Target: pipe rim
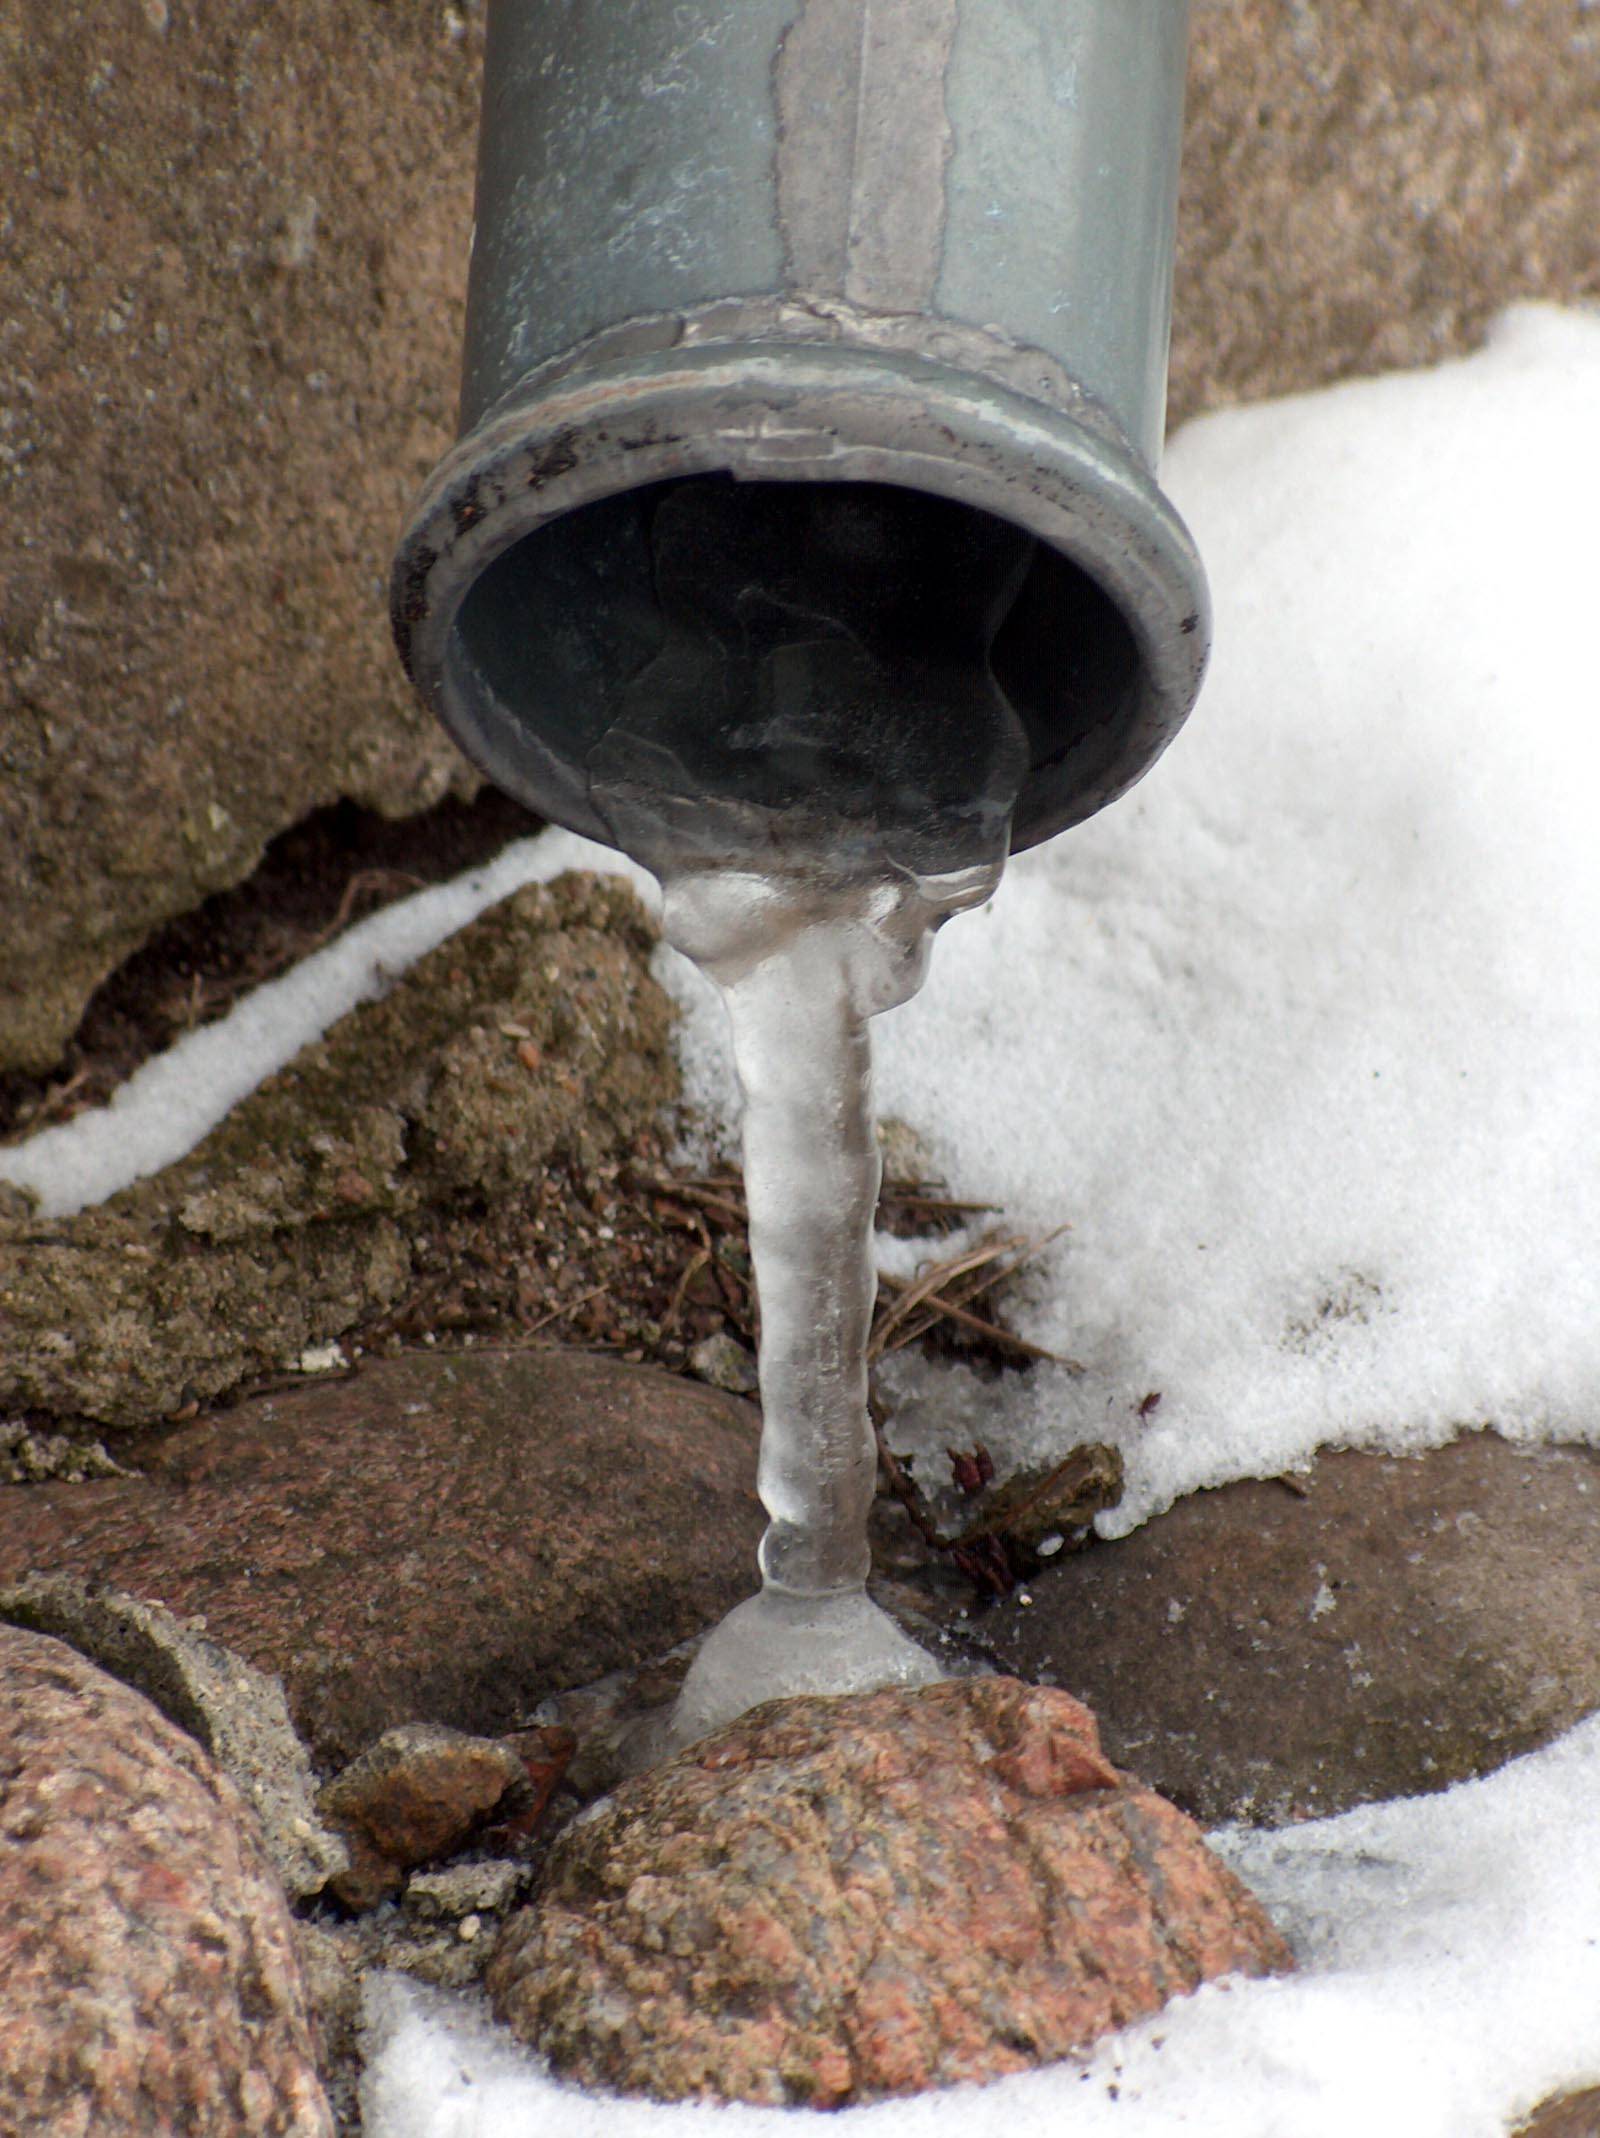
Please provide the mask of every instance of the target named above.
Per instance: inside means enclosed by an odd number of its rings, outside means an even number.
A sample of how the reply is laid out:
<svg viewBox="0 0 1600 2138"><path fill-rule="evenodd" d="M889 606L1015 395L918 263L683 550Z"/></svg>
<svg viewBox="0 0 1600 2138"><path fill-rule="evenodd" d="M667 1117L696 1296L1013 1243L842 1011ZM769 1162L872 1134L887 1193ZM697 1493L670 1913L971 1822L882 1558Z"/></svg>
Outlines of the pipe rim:
<svg viewBox="0 0 1600 2138"><path fill-rule="evenodd" d="M438 464L419 497L398 547L390 590L394 635L407 675L467 755L491 778L541 815L611 845L609 832L588 802L580 770L529 744L528 734L475 702L450 657L456 617L481 572L511 546L581 506L675 477L726 473L738 479L894 483L965 503L1025 528L1088 574L1119 608L1138 645L1144 689L1114 776L1076 796L1072 806L1029 814L1019 801L1014 852L1089 817L1140 779L1176 734L1198 694L1209 652L1209 599L1202 565L1189 533L1137 453L1102 416L1092 427L1006 386L908 353L768 342L669 350L522 385L497 404Z"/></svg>

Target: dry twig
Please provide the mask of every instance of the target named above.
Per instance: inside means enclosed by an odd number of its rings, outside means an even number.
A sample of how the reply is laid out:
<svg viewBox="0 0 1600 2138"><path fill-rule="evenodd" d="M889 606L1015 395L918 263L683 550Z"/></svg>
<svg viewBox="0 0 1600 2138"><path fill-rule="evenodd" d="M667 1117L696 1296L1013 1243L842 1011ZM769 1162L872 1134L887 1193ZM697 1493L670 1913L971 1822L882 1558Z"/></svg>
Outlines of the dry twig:
<svg viewBox="0 0 1600 2138"><path fill-rule="evenodd" d="M525 1333L530 1335L559 1320L565 1319L583 1306L609 1292L611 1288L610 1283L603 1283L554 1309L527 1326Z"/></svg>
<svg viewBox="0 0 1600 2138"><path fill-rule="evenodd" d="M911 1343L944 1318L1019 1356L1058 1363L1080 1371L1076 1361L1064 1358L971 1311L970 1304L1018 1269L1067 1229L1062 1227L1040 1238L989 1235L964 1252L931 1266L910 1283L880 1274L880 1287L899 1294L878 1316L868 1347L869 1364Z"/></svg>
<svg viewBox="0 0 1600 2138"><path fill-rule="evenodd" d="M679 1278L668 1307L660 1323L660 1330L663 1337L674 1328L681 1312L690 1286L697 1275L708 1267L712 1259L709 1247L700 1247L685 1266Z"/></svg>

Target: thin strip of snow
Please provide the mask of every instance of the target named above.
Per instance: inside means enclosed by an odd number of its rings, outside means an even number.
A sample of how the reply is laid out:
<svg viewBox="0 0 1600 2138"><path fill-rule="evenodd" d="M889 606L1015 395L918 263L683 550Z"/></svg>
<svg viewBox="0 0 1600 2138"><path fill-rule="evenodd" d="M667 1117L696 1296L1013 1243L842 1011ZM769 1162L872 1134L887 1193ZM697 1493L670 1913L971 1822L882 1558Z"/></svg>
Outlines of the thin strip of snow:
<svg viewBox="0 0 1600 2138"><path fill-rule="evenodd" d="M1600 1717L1545 1750L1441 1795L1399 1801L1273 1833L1233 1831L1214 1838L1293 1942L1302 1972L1286 1981L1218 1983L1106 2043L1085 2066L1063 2065L1021 2078L830 2115L827 2130L896 2138L1196 2138L1497 2138L1545 2094L1600 2082ZM433 1996L396 1977L378 1977L367 1992L367 2138L761 2138L811 2127L813 2112L656 2105L598 2096L556 2084L472 1999Z"/></svg>
<svg viewBox="0 0 1600 2138"><path fill-rule="evenodd" d="M0 1179L34 1192L45 1217L67 1215L98 1203L184 1156L244 1097L356 1005L381 997L407 968L490 906L528 883L546 882L569 868L621 874L657 904L655 880L611 850L566 832L549 832L512 843L493 862L386 907L283 975L249 993L223 1018L186 1036L135 1072L104 1107L86 1111L0 1153Z"/></svg>

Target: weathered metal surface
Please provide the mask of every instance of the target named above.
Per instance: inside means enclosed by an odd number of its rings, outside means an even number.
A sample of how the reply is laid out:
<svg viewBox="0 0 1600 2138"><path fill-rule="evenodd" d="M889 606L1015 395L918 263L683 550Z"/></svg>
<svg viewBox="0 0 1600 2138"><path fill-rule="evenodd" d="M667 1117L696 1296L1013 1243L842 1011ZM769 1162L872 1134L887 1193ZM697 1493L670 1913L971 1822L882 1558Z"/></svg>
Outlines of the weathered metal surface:
<svg viewBox="0 0 1600 2138"><path fill-rule="evenodd" d="M489 9L462 414L465 428L534 366L607 327L636 316L675 312L710 299L770 292L784 287L783 252L773 200L777 130L772 81L774 54L797 9L794 0L495 0Z"/></svg>
<svg viewBox="0 0 1600 2138"><path fill-rule="evenodd" d="M944 248L946 171L954 140L944 91L958 19L955 0L806 0L781 42L772 75L777 113L776 206L789 288L840 297L868 312L925 312L931 307Z"/></svg>
<svg viewBox="0 0 1600 2138"><path fill-rule="evenodd" d="M1002 321L1012 339L1048 350L1113 413L1142 457L1154 465L1162 439L1186 48L1187 0L985 0L964 7L947 90L955 126L936 310L955 318Z"/></svg>
<svg viewBox="0 0 1600 2138"><path fill-rule="evenodd" d="M413 680L487 772L545 814L602 838L583 767L615 692L660 643L644 531L648 487L685 476L888 484L958 500L1031 531L1041 545L993 661L1029 732L1033 766L1016 817L1016 844L1030 844L1103 806L1148 767L1185 715L1199 685L1208 638L1205 584L1191 543L1152 478L1161 424L1188 0L491 0L461 442L424 492L395 567L395 630Z"/></svg>

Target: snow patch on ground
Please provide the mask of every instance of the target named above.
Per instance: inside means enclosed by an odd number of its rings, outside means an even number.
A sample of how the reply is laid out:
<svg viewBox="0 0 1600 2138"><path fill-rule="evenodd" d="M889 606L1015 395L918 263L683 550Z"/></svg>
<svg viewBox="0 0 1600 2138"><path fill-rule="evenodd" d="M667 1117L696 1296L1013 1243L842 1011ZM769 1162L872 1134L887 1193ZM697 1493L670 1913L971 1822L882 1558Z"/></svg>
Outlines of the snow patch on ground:
<svg viewBox="0 0 1600 2138"><path fill-rule="evenodd" d="M1439 1796L1399 1801L1274 1833L1234 1831L1213 1838L1291 1938L1302 1972L1290 1980L1215 1984L1106 2043L1087 2063L829 2116L828 2131L892 2138L1164 2138L1422 2138L1496 2138L1547 2093L1600 2082L1600 1824L1600 1717L1544 1751ZM469 1999L437 1996L390 1976L368 1989L367 2138L769 2138L808 2123L812 2112L653 2105L596 2096L558 2085Z"/></svg>
<svg viewBox="0 0 1600 2138"><path fill-rule="evenodd" d="M654 878L608 849L566 832L551 831L510 844L492 863L387 907L240 1001L225 1018L189 1034L135 1072L104 1107L91 1109L0 1153L0 1180L35 1193L41 1215L55 1218L95 1205L186 1155L243 1098L354 1007L383 996L406 969L485 910L530 882L546 882L570 868L626 875L659 907Z"/></svg>

